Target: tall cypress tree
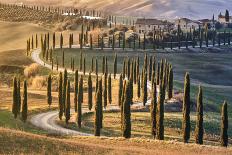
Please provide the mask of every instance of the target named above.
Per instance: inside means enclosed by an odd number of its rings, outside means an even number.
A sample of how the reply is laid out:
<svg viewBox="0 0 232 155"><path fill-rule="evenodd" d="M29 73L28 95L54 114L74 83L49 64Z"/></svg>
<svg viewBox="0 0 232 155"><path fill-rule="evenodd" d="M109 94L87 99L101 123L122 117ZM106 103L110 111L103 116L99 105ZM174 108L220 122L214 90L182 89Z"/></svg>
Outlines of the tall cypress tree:
<svg viewBox="0 0 232 155"><path fill-rule="evenodd" d="M47 102L49 106L49 109L52 103L52 91L51 93L52 82L51 73L48 77L47 82Z"/></svg>
<svg viewBox="0 0 232 155"><path fill-rule="evenodd" d="M88 107L90 111L92 108L92 82L91 73L89 73L88 82Z"/></svg>
<svg viewBox="0 0 232 155"><path fill-rule="evenodd" d="M80 78L78 90L78 106L77 121L78 127L81 128L82 114L82 110L83 96L83 76L80 77Z"/></svg>
<svg viewBox="0 0 232 155"><path fill-rule="evenodd" d="M74 84L74 107L76 113L77 111L77 107L78 97L77 99L78 91L78 70L75 71Z"/></svg>
<svg viewBox="0 0 232 155"><path fill-rule="evenodd" d="M144 69L144 73L143 84L143 95L142 93L143 97L142 95L143 101L143 103L144 107L147 101L147 73Z"/></svg>
<svg viewBox="0 0 232 155"><path fill-rule="evenodd" d="M150 82L152 77L152 73L153 61L153 57L150 57L149 64L149 74L148 78L149 76L149 80Z"/></svg>
<svg viewBox="0 0 232 155"><path fill-rule="evenodd" d="M116 78L117 70L117 54L115 52L114 65L114 80Z"/></svg>
<svg viewBox="0 0 232 155"><path fill-rule="evenodd" d="M183 139L185 143L189 143L188 142L190 138L190 132L191 128L190 119L190 80L189 73L186 73L185 78L184 90L183 107L183 120L182 124L183 134Z"/></svg>
<svg viewBox="0 0 232 155"><path fill-rule="evenodd" d="M94 129L94 135L96 136L100 136L101 122L101 113L102 97L102 79L100 79L99 82L95 82L98 83L99 83L98 88L98 90L96 92L96 96L95 107L95 111L94 116L95 114Z"/></svg>
<svg viewBox="0 0 232 155"><path fill-rule="evenodd" d="M119 87L118 100L118 105L121 106L122 102L121 104L121 100L123 93L122 95L123 87L123 79L122 74L120 74L119 83Z"/></svg>
<svg viewBox="0 0 232 155"><path fill-rule="evenodd" d="M221 112L221 127L220 138L221 146L227 147L228 145L228 116L227 107L227 103L228 102L224 101Z"/></svg>
<svg viewBox="0 0 232 155"><path fill-rule="evenodd" d="M21 95L20 88L21 90L20 85L20 79L18 79L17 83L18 81L17 88L17 101L18 109L17 107L18 113L19 115L21 111Z"/></svg>
<svg viewBox="0 0 232 155"><path fill-rule="evenodd" d="M138 76L137 87L137 97L140 98L141 96L141 87L140 83L141 83L140 79L140 75Z"/></svg>
<svg viewBox="0 0 232 155"><path fill-rule="evenodd" d="M199 88L199 89L197 101L197 119L195 133L195 142L198 144L203 144L204 126L203 128L203 104L202 93L202 89L200 85Z"/></svg>
<svg viewBox="0 0 232 155"><path fill-rule="evenodd" d="M123 115L122 122L122 136L126 138L130 138L131 136L131 113L130 106L132 101L130 88L131 86L130 81L127 81L126 84L126 86L123 99L123 113L122 117Z"/></svg>
<svg viewBox="0 0 232 155"><path fill-rule="evenodd" d="M156 114L157 106L156 91L156 83L153 83L152 87L152 91L151 96L152 96L150 109L151 117L151 133L154 139L156 136Z"/></svg>
<svg viewBox="0 0 232 155"><path fill-rule="evenodd" d="M173 96L173 70L171 66L170 67L168 77L168 97L170 100Z"/></svg>
<svg viewBox="0 0 232 155"><path fill-rule="evenodd" d="M59 74L59 81L58 86L59 84L58 89L59 90L58 95L59 109L59 119L62 120L63 112L64 112L63 103L63 91L62 93L63 89L63 86L62 88L63 82L63 77L61 71Z"/></svg>
<svg viewBox="0 0 232 155"><path fill-rule="evenodd" d="M112 92L111 88L112 88L111 78L111 74L109 74L108 77L108 86L107 84L108 90L108 101L110 105L112 102Z"/></svg>
<svg viewBox="0 0 232 155"><path fill-rule="evenodd" d="M67 125L68 123L68 122L70 119L70 82L68 79L67 83L66 92L66 97L65 112L65 117L66 119L65 120Z"/></svg>
<svg viewBox="0 0 232 155"><path fill-rule="evenodd" d="M67 80L68 76L67 78L68 74L67 76L67 71L65 68L63 76L63 98L62 96L63 102L62 100L63 107L64 109L63 110L65 114L66 104L65 106L66 100L66 92L67 84Z"/></svg>
<svg viewBox="0 0 232 155"><path fill-rule="evenodd" d="M80 57L80 71L82 71L83 67L82 68L83 58L82 52L81 50Z"/></svg>
<svg viewBox="0 0 232 155"><path fill-rule="evenodd" d="M23 98L22 113L22 118L23 122L26 122L27 118L28 105L27 102L27 82L25 79L24 83Z"/></svg>
<svg viewBox="0 0 232 155"><path fill-rule="evenodd" d="M86 69L86 65L85 56L83 62L84 67L83 72L85 76Z"/></svg>
<svg viewBox="0 0 232 155"><path fill-rule="evenodd" d="M13 82L13 98L12 111L13 115L14 113L14 118L17 118L18 110L18 96L17 83L17 79L18 78L14 77Z"/></svg>
<svg viewBox="0 0 232 155"><path fill-rule="evenodd" d="M108 107L107 106L107 75L105 72L104 77L104 85L103 94L103 98L104 100L103 99L104 104L104 108Z"/></svg>

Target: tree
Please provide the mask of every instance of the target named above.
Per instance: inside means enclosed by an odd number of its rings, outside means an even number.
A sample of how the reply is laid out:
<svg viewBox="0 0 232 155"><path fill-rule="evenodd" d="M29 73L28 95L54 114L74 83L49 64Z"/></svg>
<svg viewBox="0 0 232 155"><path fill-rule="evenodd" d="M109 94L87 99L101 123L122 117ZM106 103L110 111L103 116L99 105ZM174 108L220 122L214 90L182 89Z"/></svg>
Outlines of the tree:
<svg viewBox="0 0 232 155"><path fill-rule="evenodd" d="M110 105L112 102L112 92L111 88L112 88L111 78L111 74L109 74L108 79L108 83L107 88L108 86L108 101Z"/></svg>
<svg viewBox="0 0 232 155"><path fill-rule="evenodd" d="M78 91L78 70L75 71L74 84L74 107L76 113L77 111L77 107L78 97L77 99Z"/></svg>
<svg viewBox="0 0 232 155"><path fill-rule="evenodd" d="M120 74L119 83L119 87L118 100L118 105L121 106L122 102L121 104L121 100L123 93L122 95L123 87L123 79L122 74Z"/></svg>
<svg viewBox="0 0 232 155"><path fill-rule="evenodd" d="M84 67L83 72L85 76L86 66L85 56L83 62Z"/></svg>
<svg viewBox="0 0 232 155"><path fill-rule="evenodd" d="M17 107L18 113L19 115L21 111L21 95L20 88L21 90L20 85L20 79L18 79L17 90L17 101L18 109Z"/></svg>
<svg viewBox="0 0 232 155"><path fill-rule="evenodd" d="M227 147L228 145L228 132L227 134L228 130L228 116L227 107L227 103L228 102L224 101L221 112L221 131L220 136L221 146Z"/></svg>
<svg viewBox="0 0 232 155"><path fill-rule="evenodd" d="M154 139L156 136L156 114L157 106L156 91L156 84L155 82L152 86L152 91L151 96L152 96L150 109L151 117L151 129L152 127L151 132L151 133Z"/></svg>
<svg viewBox="0 0 232 155"><path fill-rule="evenodd" d="M66 120L65 118L66 124L68 124L68 122L70 119L70 82L68 79L67 83L66 92L66 102L65 106L66 104L65 111L65 116Z"/></svg>
<svg viewBox="0 0 232 155"><path fill-rule="evenodd" d="M67 76L67 71L65 68L63 76L63 98L62 96L63 102L62 100L63 107L64 109L63 110L65 114L66 104L65 106L66 98L66 94L67 82L67 78L68 74Z"/></svg>
<svg viewBox="0 0 232 155"><path fill-rule="evenodd" d="M143 103L144 107L147 101L147 74L146 70L144 70L144 74L143 83L143 95L142 93L143 97L142 95L143 101Z"/></svg>
<svg viewBox="0 0 232 155"><path fill-rule="evenodd" d="M169 70L168 77L168 97L170 100L173 96L173 70L171 65Z"/></svg>
<svg viewBox="0 0 232 155"><path fill-rule="evenodd" d="M13 82L13 98L12 113L14 114L14 118L17 118L18 110L18 96L17 83L17 79L18 78L14 77Z"/></svg>
<svg viewBox="0 0 232 155"><path fill-rule="evenodd" d="M116 78L117 70L117 54L115 52L114 65L114 80Z"/></svg>
<svg viewBox="0 0 232 155"><path fill-rule="evenodd" d="M24 86L23 94L23 98L22 113L22 118L23 122L26 122L27 118L28 105L27 104L27 82L25 79L24 84L23 88Z"/></svg>
<svg viewBox="0 0 232 155"><path fill-rule="evenodd" d="M100 136L100 131L102 126L101 125L101 119L102 115L101 117L102 100L102 79L100 79L98 83L99 83L98 85L98 89L96 93L95 113L93 114L95 114L94 129L94 135L96 136Z"/></svg>
<svg viewBox="0 0 232 155"><path fill-rule="evenodd" d="M92 82L91 73L89 73L88 82L88 107L90 111L92 108Z"/></svg>
<svg viewBox="0 0 232 155"><path fill-rule="evenodd" d="M107 75L105 72L104 77L104 85L103 94L103 98L104 100L103 99L104 104L104 108L108 107L107 106Z"/></svg>
<svg viewBox="0 0 232 155"><path fill-rule="evenodd" d="M190 138L190 132L191 128L190 119L190 80L189 73L186 73L185 78L184 90L183 107L183 120L182 124L183 136L184 143L188 143L188 142Z"/></svg>
<svg viewBox="0 0 232 155"><path fill-rule="evenodd" d="M53 49L55 49L56 41L56 36L54 31L53 36Z"/></svg>
<svg viewBox="0 0 232 155"><path fill-rule="evenodd" d="M51 75L49 75L47 81L47 102L49 106L49 109L52 103L52 94L51 90L52 84L52 80Z"/></svg>
<svg viewBox="0 0 232 155"><path fill-rule="evenodd" d="M202 89L200 85L199 88L199 89L197 101L197 119L195 133L195 142L198 144L203 144L204 126L203 128L203 104L202 93Z"/></svg>
<svg viewBox="0 0 232 155"><path fill-rule="evenodd" d="M62 88L63 83L63 79L61 71L59 74L59 78L58 89L59 90L58 95L59 109L59 119L62 120L63 112L64 112L63 103L63 91L62 93L63 87Z"/></svg>
<svg viewBox="0 0 232 155"><path fill-rule="evenodd" d="M141 87L140 83L141 83L140 79L140 75L138 76L137 87L137 97L140 98L141 94Z"/></svg>
<svg viewBox="0 0 232 155"><path fill-rule="evenodd" d="M127 81L126 84L126 86L122 103L123 103L123 109L122 107L123 111L122 126L122 136L126 138L130 138L131 136L131 115L130 106L132 101L130 89L130 81Z"/></svg>
<svg viewBox="0 0 232 155"><path fill-rule="evenodd" d="M60 47L62 50L63 46L63 36L61 32L60 39Z"/></svg>
<svg viewBox="0 0 232 155"><path fill-rule="evenodd" d="M83 67L82 69L83 57L82 52L81 50L80 57L80 71L82 71Z"/></svg>
<svg viewBox="0 0 232 155"><path fill-rule="evenodd" d="M77 115L77 123L79 128L81 128L82 114L82 110L83 96L83 76L81 75L79 83L78 92L78 107L77 112L78 110Z"/></svg>
<svg viewBox="0 0 232 155"><path fill-rule="evenodd" d="M226 22L229 22L230 17L229 12L230 11L226 10L225 17Z"/></svg>

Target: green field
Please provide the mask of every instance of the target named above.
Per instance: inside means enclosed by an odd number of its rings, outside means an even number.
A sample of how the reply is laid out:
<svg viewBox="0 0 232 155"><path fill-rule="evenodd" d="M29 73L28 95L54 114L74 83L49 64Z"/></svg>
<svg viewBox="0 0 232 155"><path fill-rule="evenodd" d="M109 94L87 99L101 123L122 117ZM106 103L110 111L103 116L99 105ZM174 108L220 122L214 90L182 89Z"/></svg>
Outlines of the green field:
<svg viewBox="0 0 232 155"><path fill-rule="evenodd" d="M225 100L229 101L229 105L232 105L232 95L231 97L232 89L232 53L228 52L218 52L211 49L211 51L207 50L201 52L152 52L146 53L151 56L156 56L157 60L159 60L162 58L167 60L172 63L174 70L175 89L183 89L183 81L185 72L189 72L190 74L192 86L191 91L192 100L195 101L199 83L203 86L204 96L205 109L220 112L221 103ZM86 69L88 72L91 68L91 59L93 58L98 60L98 69L101 73L102 59L103 56L107 56L108 60L109 72L113 73L113 64L115 52L110 51L94 50L82 50L83 55L86 59ZM126 58L134 58L138 56L140 57L140 65L142 68L144 54L143 52L135 51L130 52L122 51L117 51L118 59L118 73L122 72L123 60ZM65 54L65 67L69 68L71 58L75 58L75 68L79 68L80 54L80 49L63 49ZM53 59L57 57L60 63L62 59L62 53L60 49L56 49L53 55ZM229 107L229 111L232 112L232 108Z"/></svg>

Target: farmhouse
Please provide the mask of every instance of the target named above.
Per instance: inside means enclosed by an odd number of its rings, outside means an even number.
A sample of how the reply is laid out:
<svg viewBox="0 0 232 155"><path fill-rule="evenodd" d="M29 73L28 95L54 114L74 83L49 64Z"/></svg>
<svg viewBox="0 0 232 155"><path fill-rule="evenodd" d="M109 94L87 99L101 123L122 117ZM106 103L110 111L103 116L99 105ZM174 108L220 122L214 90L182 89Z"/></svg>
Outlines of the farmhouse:
<svg viewBox="0 0 232 155"><path fill-rule="evenodd" d="M186 31L190 29L191 28L198 28L201 24L201 22L200 21L196 21L186 18L181 18L175 21L175 28L178 28L178 24L182 30Z"/></svg>
<svg viewBox="0 0 232 155"><path fill-rule="evenodd" d="M232 23L232 16L229 16L229 22L226 21L226 16L221 14L221 12L218 16L218 20L221 24L225 24Z"/></svg>
<svg viewBox="0 0 232 155"><path fill-rule="evenodd" d="M172 24L166 21L164 21L156 19L150 19L140 18L139 20L138 18L135 24L136 32L140 34L144 33L148 33L154 31L154 29L159 29L161 28L162 30L166 30L170 28L171 28Z"/></svg>

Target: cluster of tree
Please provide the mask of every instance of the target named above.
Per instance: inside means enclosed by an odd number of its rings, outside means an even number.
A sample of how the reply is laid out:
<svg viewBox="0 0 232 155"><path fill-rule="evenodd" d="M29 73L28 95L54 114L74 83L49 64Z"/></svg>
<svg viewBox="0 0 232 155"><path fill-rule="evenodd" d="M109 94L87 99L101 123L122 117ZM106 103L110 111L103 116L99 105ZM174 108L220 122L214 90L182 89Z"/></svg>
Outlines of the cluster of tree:
<svg viewBox="0 0 232 155"><path fill-rule="evenodd" d="M14 116L15 120L20 114L21 116L21 120L24 122L26 122L27 118L28 105L27 104L27 83L26 79L24 82L23 89L23 101L21 105L21 94L20 79L15 77L14 76L13 83L13 97L12 112Z"/></svg>

